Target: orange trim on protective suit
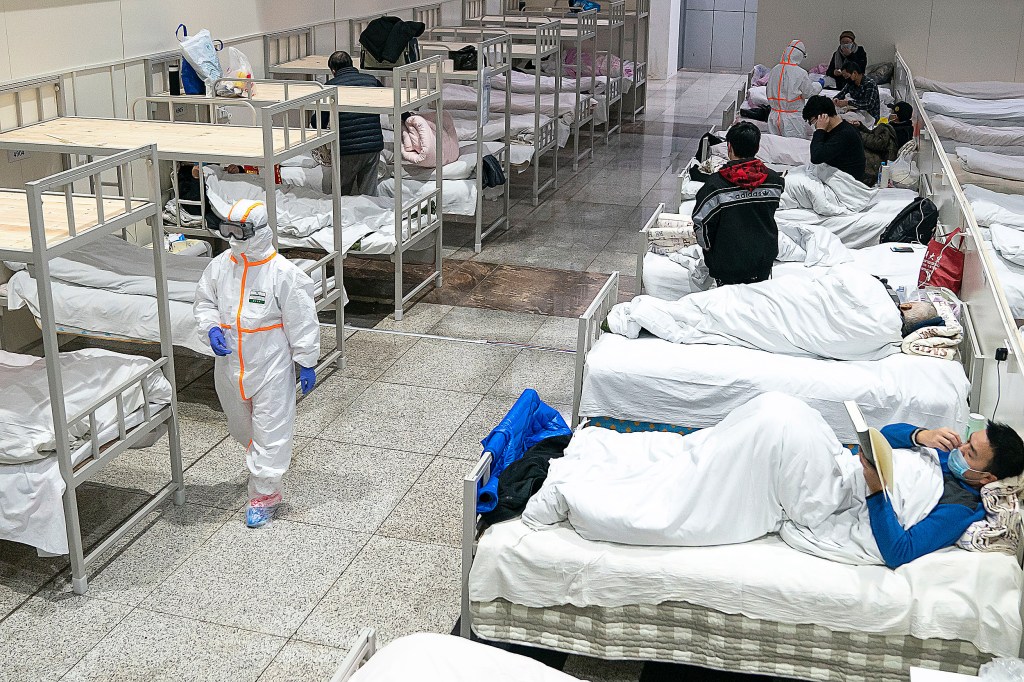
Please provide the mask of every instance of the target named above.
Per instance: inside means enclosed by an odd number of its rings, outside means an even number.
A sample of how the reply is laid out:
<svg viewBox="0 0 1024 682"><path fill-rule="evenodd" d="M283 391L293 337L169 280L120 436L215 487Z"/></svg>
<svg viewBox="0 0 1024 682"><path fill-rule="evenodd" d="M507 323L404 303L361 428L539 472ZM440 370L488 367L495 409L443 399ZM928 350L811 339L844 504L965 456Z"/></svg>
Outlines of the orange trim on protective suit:
<svg viewBox="0 0 1024 682"><path fill-rule="evenodd" d="M226 219L230 221L231 219L231 215L235 207L237 207L240 202L241 204L242 199L240 199L235 201L229 209L228 213L227 214Z"/></svg>
<svg viewBox="0 0 1024 682"><path fill-rule="evenodd" d="M242 351L242 335L246 333L256 333L283 327L283 323L255 329L246 329L241 324L241 314L245 299L246 283L247 274L250 267L262 265L267 263L277 256L276 250L265 258L258 261L249 262L245 254L242 254L243 264L243 271L240 286L240 296L236 316L236 323L235 327L238 331L237 348L240 369L239 376L239 389L242 400L248 400L245 394L243 381L245 372L244 357ZM237 263L232 255L231 259ZM232 328L228 324L225 328Z"/></svg>
<svg viewBox="0 0 1024 682"><path fill-rule="evenodd" d="M790 102L796 101L800 101L802 97L792 100L786 99L781 97L781 89L786 65L799 66L791 62L792 53L797 47L794 43L799 41L794 41L789 45L789 50L781 63L783 67L780 71L779 80L777 90L779 97L775 98L767 98L770 100ZM781 113L800 113L795 110L783 110L773 109L773 112L777 114L777 125L780 131L783 131Z"/></svg>

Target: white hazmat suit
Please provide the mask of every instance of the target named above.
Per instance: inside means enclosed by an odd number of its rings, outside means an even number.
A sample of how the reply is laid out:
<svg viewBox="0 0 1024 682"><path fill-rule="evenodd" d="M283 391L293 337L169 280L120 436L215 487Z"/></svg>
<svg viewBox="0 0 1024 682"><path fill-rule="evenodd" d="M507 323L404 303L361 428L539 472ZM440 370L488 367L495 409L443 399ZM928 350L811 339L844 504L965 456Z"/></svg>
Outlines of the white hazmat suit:
<svg viewBox="0 0 1024 682"><path fill-rule="evenodd" d="M806 71L800 65L806 55L803 41L793 40L785 49L780 63L771 70L766 86L767 94L771 109L769 120L769 132L778 136L809 138L812 130L801 117L806 98L820 93L822 89L821 84L811 79Z"/></svg>
<svg viewBox="0 0 1024 682"><path fill-rule="evenodd" d="M215 385L232 437L247 447L246 462L249 472L249 501L262 500L269 506L280 501L281 480L290 465L296 407L296 381L294 365L315 367L319 357L320 332L314 300L314 284L311 278L275 251L271 229L265 227L257 230L250 240L230 240L231 250L213 258L198 284L194 309L202 342L209 344L208 332L216 326L222 329L231 354L215 358Z"/></svg>

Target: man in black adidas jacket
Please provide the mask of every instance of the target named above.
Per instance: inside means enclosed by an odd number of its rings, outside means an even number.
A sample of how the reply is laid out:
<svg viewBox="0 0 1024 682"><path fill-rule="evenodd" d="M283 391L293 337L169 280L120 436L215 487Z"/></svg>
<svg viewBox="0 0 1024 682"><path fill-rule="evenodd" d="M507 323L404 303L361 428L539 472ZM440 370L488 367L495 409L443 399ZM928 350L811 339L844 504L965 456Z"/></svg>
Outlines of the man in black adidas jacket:
<svg viewBox="0 0 1024 682"><path fill-rule="evenodd" d="M731 127L726 136L730 161L707 181L697 194L692 216L697 240L704 252L705 263L718 285L751 283L769 280L773 263L778 254L778 230L774 215L784 189L784 178L755 158L759 148L760 132L751 122L740 122Z"/></svg>
<svg viewBox="0 0 1024 682"><path fill-rule="evenodd" d="M339 166L341 181L341 194L349 196L360 195L375 195L378 177L377 172L379 154L385 147L379 116L369 114L339 113L339 143L341 158ZM325 84L339 86L382 87L380 81L371 75L362 73L354 67L350 55L343 51L336 51L327 62L334 76Z"/></svg>

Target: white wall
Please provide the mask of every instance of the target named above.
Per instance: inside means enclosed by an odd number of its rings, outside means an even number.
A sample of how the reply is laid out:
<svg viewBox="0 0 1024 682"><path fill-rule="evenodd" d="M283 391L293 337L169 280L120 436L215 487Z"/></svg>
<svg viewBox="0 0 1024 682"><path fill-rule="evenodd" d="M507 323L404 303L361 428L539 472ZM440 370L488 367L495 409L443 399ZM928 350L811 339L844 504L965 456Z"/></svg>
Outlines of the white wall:
<svg viewBox="0 0 1024 682"><path fill-rule="evenodd" d="M680 0L650 0L650 44L648 66L649 77L656 79L664 79L675 73L682 66L679 62L679 50Z"/></svg>
<svg viewBox="0 0 1024 682"><path fill-rule="evenodd" d="M949 80L996 80L1024 82L1024 3L1019 0L982 0L973 3L961 0L862 0L760 0L755 55L756 61L770 66L777 63L786 44L795 37L803 40L808 48L808 64L814 65L828 61L838 44L839 32L851 29L868 53L869 64L892 59L895 44L908 60L916 75Z"/></svg>

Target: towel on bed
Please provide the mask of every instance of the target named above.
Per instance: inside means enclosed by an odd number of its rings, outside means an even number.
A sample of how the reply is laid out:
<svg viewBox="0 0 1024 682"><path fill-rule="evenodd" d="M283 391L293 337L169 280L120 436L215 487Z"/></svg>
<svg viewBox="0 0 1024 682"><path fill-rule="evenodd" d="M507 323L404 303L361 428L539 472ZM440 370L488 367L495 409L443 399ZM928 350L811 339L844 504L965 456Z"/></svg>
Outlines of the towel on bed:
<svg viewBox="0 0 1024 682"><path fill-rule="evenodd" d="M437 154L436 145L436 112L429 112L421 115L417 114L407 117L403 122L401 135L403 160L419 167L436 167ZM459 160L459 141L453 118L447 112L443 117L443 123L441 131L442 157L442 166Z"/></svg>
<svg viewBox="0 0 1024 682"><path fill-rule="evenodd" d="M934 301L935 308L944 321L943 325L928 326L917 330L904 338L901 344L901 351L906 354L940 358L950 360L956 359L958 349L963 340L963 328L957 320L952 308L946 303L939 301Z"/></svg>
<svg viewBox="0 0 1024 682"><path fill-rule="evenodd" d="M1020 496L1024 490L1024 480L1020 477L1012 477L987 484L981 488L981 499L986 512L986 518L971 524L955 545L968 551L997 552L1016 555L1020 545L1024 528L1021 513Z"/></svg>
<svg viewBox="0 0 1024 682"><path fill-rule="evenodd" d="M879 190L866 187L863 183L846 173L826 164L804 166L793 170L785 175L785 188L780 203L780 210L801 208L810 210L820 216L837 216L858 213L867 208L876 198Z"/></svg>
<svg viewBox="0 0 1024 682"><path fill-rule="evenodd" d="M689 295L677 301L666 301L643 295L613 307L608 316L609 330L628 338L637 338L642 329L672 343L691 344L731 345L788 355L843 360L878 360L900 351L902 318L882 283L872 276L849 265L837 265L810 279L784 277L747 285L731 285Z"/></svg>

